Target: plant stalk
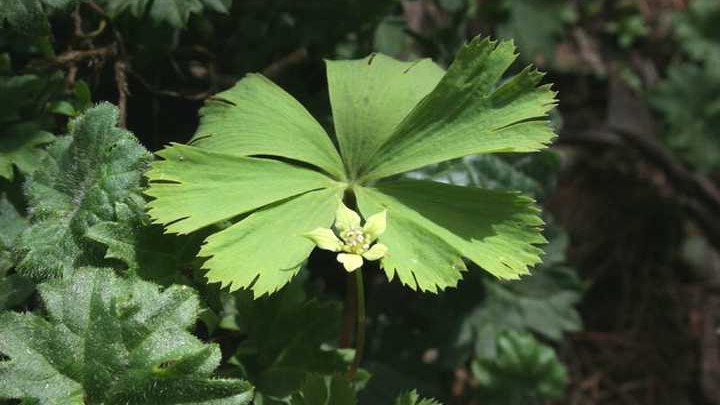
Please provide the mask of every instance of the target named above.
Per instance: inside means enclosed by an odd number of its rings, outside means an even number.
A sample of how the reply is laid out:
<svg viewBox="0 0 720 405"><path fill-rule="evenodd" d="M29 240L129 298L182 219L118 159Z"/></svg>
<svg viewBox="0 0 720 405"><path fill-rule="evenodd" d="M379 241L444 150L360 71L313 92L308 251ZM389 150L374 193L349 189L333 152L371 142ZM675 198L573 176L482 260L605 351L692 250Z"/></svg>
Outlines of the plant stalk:
<svg viewBox="0 0 720 405"><path fill-rule="evenodd" d="M348 380L353 380L356 376L359 365L361 363L364 350L365 340L365 328L366 320L365 307L364 284L362 269L361 267L355 271L356 279L356 290L357 296L356 300L357 314L357 320L354 358L347 376Z"/></svg>

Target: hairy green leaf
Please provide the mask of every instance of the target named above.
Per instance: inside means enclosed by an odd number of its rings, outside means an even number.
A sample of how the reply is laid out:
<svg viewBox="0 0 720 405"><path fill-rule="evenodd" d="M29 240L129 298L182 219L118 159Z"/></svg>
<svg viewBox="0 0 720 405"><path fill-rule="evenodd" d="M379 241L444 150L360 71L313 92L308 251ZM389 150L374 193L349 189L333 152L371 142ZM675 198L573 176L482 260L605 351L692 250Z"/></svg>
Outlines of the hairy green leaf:
<svg viewBox="0 0 720 405"><path fill-rule="evenodd" d="M71 134L56 141L48 148L49 155L29 180L25 189L30 207L32 225L22 234L18 249L21 259L17 269L23 274L38 278L67 275L78 265L93 264L98 261L88 256L92 250L85 236L88 229L99 222L116 220L115 204L139 199L142 173L152 157L129 132L116 127L117 113L116 108L109 104L101 104L71 123Z"/></svg>
<svg viewBox="0 0 720 405"><path fill-rule="evenodd" d="M3 231L0 234L0 274L4 274L8 270L15 265L15 258L12 252L17 238L29 225L27 219L23 217L19 211L11 201L10 202L4 192L0 196L0 227Z"/></svg>
<svg viewBox="0 0 720 405"><path fill-rule="evenodd" d="M220 347L203 343L187 331L195 323L199 308L199 302L193 290L178 286L161 291L155 285L141 281L119 279L108 269L79 269L70 278L51 281L40 286L40 292L49 312L46 319L35 314L10 312L0 315L0 352L10 359L0 362L0 398L33 398L40 404L126 404L130 403L157 404L248 404L252 397L252 387L245 381L209 378L220 362Z"/></svg>
<svg viewBox="0 0 720 405"><path fill-rule="evenodd" d="M321 126L300 103L275 84L261 75L253 74L239 81L236 86L211 98L201 112L201 124L190 144L210 150L239 156L266 155L284 157L309 163L321 168L337 178L344 178L343 163L336 149Z"/></svg>
<svg viewBox="0 0 720 405"><path fill-rule="evenodd" d="M511 42L496 43L488 39L477 38L461 49L448 71L432 92L420 102L394 130L391 136L371 158L361 177L366 180L378 179L446 160L474 154L500 152L531 152L545 148L555 136L548 124L547 113L556 105L555 94L548 85L536 87L544 75L530 67L499 85L500 79L516 57L515 48Z"/></svg>
<svg viewBox="0 0 720 405"><path fill-rule="evenodd" d="M539 263L542 251L533 245L546 242L537 229L543 224L531 199L514 193L455 186L425 181L400 181L378 185L374 188L357 189L358 204L364 215L386 208L389 216L389 229L378 239L389 247L390 253L382 260L382 265L391 280L396 273L402 284L425 291L434 291L456 285L464 268L461 258L465 257L497 277L505 279L517 279L520 275L529 274L528 266Z"/></svg>
<svg viewBox="0 0 720 405"><path fill-rule="evenodd" d="M343 158L350 176L354 177L364 169L370 157L391 135L395 128L420 100L433 90L443 76L444 71L429 59L412 62L401 62L381 54L374 54L361 60L339 61L327 61L327 74L335 128Z"/></svg>

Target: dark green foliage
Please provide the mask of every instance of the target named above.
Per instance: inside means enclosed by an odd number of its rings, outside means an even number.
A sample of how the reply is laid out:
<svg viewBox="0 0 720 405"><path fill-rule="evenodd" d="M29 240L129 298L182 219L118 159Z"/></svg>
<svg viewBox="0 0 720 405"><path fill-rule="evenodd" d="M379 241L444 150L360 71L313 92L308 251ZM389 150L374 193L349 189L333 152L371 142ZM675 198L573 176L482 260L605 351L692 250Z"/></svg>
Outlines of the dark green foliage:
<svg viewBox="0 0 720 405"><path fill-rule="evenodd" d="M472 365L472 371L479 384L478 396L488 403L494 405L522 405L543 399L555 399L564 396L567 380L567 372L564 366L559 362L553 349L541 343L530 334L509 331L499 334L494 342L496 355L490 358L480 357L475 360Z"/></svg>
<svg viewBox="0 0 720 405"><path fill-rule="evenodd" d="M10 359L0 362L0 397L34 399L40 404L126 404L130 403L161 404L248 404L252 396L252 387L244 381L210 378L221 358L218 345L206 345L187 331L195 323L199 308L198 298L192 289L176 286L160 291L157 286L142 281L118 279L109 269L78 269L71 277L42 284L39 288L48 313L46 318L32 313L6 312L0 316L0 352Z"/></svg>
<svg viewBox="0 0 720 405"><path fill-rule="evenodd" d="M254 300L249 292L235 293L232 298L225 303L226 309L220 327L233 329L246 336L235 352L234 360L240 365L242 377L252 382L257 388L258 394L265 398L266 403L286 398L299 389L312 374L330 375L344 372L347 365L341 353L335 348L340 330L341 308L338 302L325 302L307 298L301 282L295 282L272 296L267 296Z"/></svg>
<svg viewBox="0 0 720 405"><path fill-rule="evenodd" d="M527 60L543 62L553 58L555 48L563 32L565 24L573 21L576 17L572 3L562 0L548 0L544 1L524 0L510 0L502 2L507 15L507 21L499 26L498 33L501 37L516 40L521 56Z"/></svg>
<svg viewBox="0 0 720 405"><path fill-rule="evenodd" d="M181 28L185 27L191 14L196 14L208 10L223 13L227 13L233 0L115 0L101 0L97 2L115 19L123 14L127 13L138 19L142 19L148 16L155 24L165 24L177 28Z"/></svg>
<svg viewBox="0 0 720 405"><path fill-rule="evenodd" d="M28 224L26 220L21 214L12 202L7 197L4 193L0 195L0 229L3 229L0 233L0 311L5 309L12 308L21 304L34 292L34 284L27 279L16 274L6 274L15 266L15 258L12 252L13 247L18 236L27 228Z"/></svg>
<svg viewBox="0 0 720 405"><path fill-rule="evenodd" d="M713 0L694 0L689 3L688 11L684 13L677 13L673 17L675 32L681 46L690 57L697 61L706 61L714 74L718 74L717 70L720 65L720 50L718 46L720 39L720 3Z"/></svg>
<svg viewBox="0 0 720 405"><path fill-rule="evenodd" d="M718 137L720 125L720 76L708 67L703 67L692 64L673 65L668 72L668 77L657 86L651 96L651 101L664 118L667 125L667 131L662 139L679 155L694 166L703 171L712 171L720 167L720 141Z"/></svg>
<svg viewBox="0 0 720 405"><path fill-rule="evenodd" d="M446 66L468 34L477 32L515 38L525 60L550 62L559 38L574 18L566 2L445 0L418 2L335 0L95 0L102 10L78 0L0 0L0 297L0 309L30 312L0 312L0 395L19 399L21 404L248 404L257 385L257 405L352 405L356 404L439 405L427 396L448 399L452 372L473 365L480 388L465 395L492 395L499 405L517 393L530 403L558 395L567 377L559 372L554 350L531 336L559 345L563 334L581 326L575 307L582 289L562 255L546 255L547 264L519 283L501 283L485 277L470 277L437 299L400 293L369 268L366 274L369 311L368 346L358 377L349 383L345 378L353 349L339 349L343 281L326 276L334 267L312 256L292 283L274 295L256 300L246 291L228 293L200 277L203 258L195 259L204 235L230 224L216 224L184 236L166 234L146 216L142 174L152 156L115 122L116 109L105 103L82 114L90 105L90 87L97 100L118 100L114 62L124 60L129 90L128 125L150 149L172 140L184 142L195 128L199 97L225 89L249 71L268 71L324 124L330 123L321 59L368 55L374 35L376 49L407 59L429 55ZM523 191L542 201L550 195L560 160L556 154L544 152L533 157L479 156L441 164L413 173L412 177L483 188ZM66 64L55 63L59 54L116 46L110 56L85 58ZM437 6L438 14L426 9L421 21L408 25L409 6ZM490 5L477 15L492 15L492 24L480 27L473 24L480 3ZM439 14L449 25L423 31ZM563 239L552 234L550 249L564 250ZM78 4L81 35L70 12ZM27 201L15 197L23 182ZM521 367L511 361L513 352L521 356ZM222 374L250 381L215 379ZM237 265L252 264L253 255ZM37 288L35 282L55 278Z"/></svg>
<svg viewBox="0 0 720 405"><path fill-rule="evenodd" d="M47 35L50 30L48 16L55 12L67 10L73 5L78 3L78 0L0 0L0 30L6 25L25 34L32 35Z"/></svg>
<svg viewBox="0 0 720 405"><path fill-rule="evenodd" d="M115 212L115 221L105 221L97 223L87 230L86 237L106 246L105 258L118 260L122 263L129 274L133 275L162 284L186 281L185 273L192 267L191 263L197 253L199 242L194 236L181 236L164 234L161 226L151 224L144 211L144 205L137 206L133 205L117 204Z"/></svg>
<svg viewBox="0 0 720 405"><path fill-rule="evenodd" d="M20 272L38 279L70 274L77 265L97 264L97 257L85 236L89 228L101 222L116 220L119 207L136 204L141 199L140 192L142 173L151 158L149 154L129 132L116 127L117 113L116 108L108 104L102 104L90 110L83 116L71 123L70 135L59 139L48 149L49 155L42 163L42 168L34 173L26 185L25 190L30 205L31 225L22 235L17 250L22 258L17 268Z"/></svg>
<svg viewBox="0 0 720 405"><path fill-rule="evenodd" d="M348 381L341 376L325 377L318 375L309 375L298 393L294 394L290 404L293 405L356 405L357 401L355 392Z"/></svg>

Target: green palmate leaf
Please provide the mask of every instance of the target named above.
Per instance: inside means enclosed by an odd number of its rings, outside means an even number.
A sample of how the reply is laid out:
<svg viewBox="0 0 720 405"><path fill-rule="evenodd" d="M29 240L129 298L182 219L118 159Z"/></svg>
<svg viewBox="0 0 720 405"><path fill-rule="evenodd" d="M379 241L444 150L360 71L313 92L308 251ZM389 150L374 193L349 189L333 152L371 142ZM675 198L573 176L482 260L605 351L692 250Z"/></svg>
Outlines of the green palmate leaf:
<svg viewBox="0 0 720 405"><path fill-rule="evenodd" d="M409 391L399 395L394 404L395 405L441 405L441 403L433 399L423 399L419 396L415 390Z"/></svg>
<svg viewBox="0 0 720 405"><path fill-rule="evenodd" d="M357 400L355 391L347 379L339 376L331 376L311 375L305 381L299 393L295 394L290 402L291 405L357 405ZM409 405L415 405L414 403Z"/></svg>
<svg viewBox="0 0 720 405"><path fill-rule="evenodd" d="M390 248L381 264L390 278L396 274L402 283L427 292L455 285L460 278L464 266L461 258L465 257L499 278L514 279L529 273L528 266L539 263L542 251L533 245L546 242L537 229L543 222L531 200L516 193L469 188L422 181L399 181L379 185L374 188L357 189L358 206L365 215L383 208L388 210L388 230L378 239Z"/></svg>
<svg viewBox="0 0 720 405"><path fill-rule="evenodd" d="M501 405L524 405L531 402L546 399L555 399L563 397L567 383L567 369L559 362L553 349L539 342L531 334L514 332L506 332L499 335L494 343L497 347L497 356L489 359L480 357L473 362L472 367L473 374L479 385L479 396L490 403Z"/></svg>
<svg viewBox="0 0 720 405"><path fill-rule="evenodd" d="M496 43L487 39L477 38L462 49L444 77L431 93L421 101L395 129L392 135L370 159L362 178L366 180L377 179L447 160L473 154L500 152L530 152L545 148L555 136L548 123L546 114L556 105L555 94L548 85L536 87L544 75L529 67L498 86L500 79L516 57L515 49L511 42Z"/></svg>
<svg viewBox="0 0 720 405"><path fill-rule="evenodd" d="M369 182L427 165L478 153L535 151L546 146L553 136L545 114L556 104L549 86L536 87L542 75L529 68L498 86L499 81L515 58L513 44L476 39L462 50L447 74L428 59L407 64L379 54L357 61L328 61L328 80L336 133L342 157L342 166L323 130L299 103L261 76L248 76L233 88L210 100L202 113L200 129L189 146L173 145L158 154L166 160L156 163L148 175L151 185L147 194L156 199L149 204L151 217L171 232L188 233L227 219L239 223L209 238L200 255L207 258L208 278L234 288L252 287L259 294L272 293L293 278L313 246L297 237L329 226L331 208L336 206L343 190L357 194L365 219L387 208L391 223L379 251L363 258L373 260L387 254L383 264L390 278L397 273L403 283L428 292L456 284L464 268L462 257L468 258L500 278L517 278L539 261L539 250L532 245L545 241L540 234L541 223L530 200L515 194L441 186L426 181L409 187L380 184L372 189L365 188ZM345 250L338 257L351 272L363 262L358 253ZM311 235L325 247L320 234ZM450 197L440 195L449 189Z"/></svg>
<svg viewBox="0 0 720 405"><path fill-rule="evenodd" d="M329 187L335 187L335 182L320 173L275 160L245 157L216 152L196 147L176 144L157 153L166 160L156 163L147 175L153 185L146 193L157 200L148 204L150 215L158 221L166 224L171 223L167 228L170 232L188 233L209 225L246 213L271 203L309 191Z"/></svg>
<svg viewBox="0 0 720 405"><path fill-rule="evenodd" d="M128 12L137 18L143 18L147 13L154 23L166 24L176 28L181 28L187 25L190 15L200 13L207 9L215 12L228 13L232 0L102 0L98 2L105 6L106 10L111 16L116 17L126 12Z"/></svg>
<svg viewBox="0 0 720 405"><path fill-rule="evenodd" d="M341 195L338 190L330 189L310 192L283 203L257 211L238 223L208 238L199 255L211 257L203 266L209 270L207 276L210 281L230 285L231 290L251 286L256 295L270 294L289 282L297 273L316 244L301 236L306 230L321 227L328 227L332 224ZM244 257L242 263L237 262L237 257Z"/></svg>
<svg viewBox="0 0 720 405"><path fill-rule="evenodd" d="M290 158L313 164L338 178L344 177L343 164L335 148L324 130L299 102L265 77L254 74L246 77L230 90L220 93L209 100L201 111L202 122L190 145L215 151L242 156L259 155L269 155Z"/></svg>
<svg viewBox="0 0 720 405"><path fill-rule="evenodd" d="M195 323L199 308L198 298L190 288L175 286L160 292L157 286L142 281L118 279L110 270L82 269L73 273L71 278L49 282L40 286L40 291L49 313L46 319L32 313L7 312L0 315L0 352L8 359L0 362L0 398L32 399L41 405L60 404L188 404L249 404L252 397L252 387L245 381L209 378L221 360L219 346L205 344L187 331Z"/></svg>
<svg viewBox="0 0 720 405"><path fill-rule="evenodd" d="M21 172L27 174L32 173L37 167L39 163L46 153L43 147L52 142L55 138L53 135L45 131L41 130L32 122L27 122L6 128L0 136L0 176L12 181L14 177L14 166Z"/></svg>
<svg viewBox="0 0 720 405"><path fill-rule="evenodd" d="M344 161L351 176L355 176L367 165L369 157L389 138L394 129L420 100L433 90L445 72L429 59L412 62L401 62L381 54L374 54L364 59L348 61L327 61L328 81L336 134L339 142Z"/></svg>
<svg viewBox="0 0 720 405"><path fill-rule="evenodd" d="M71 135L57 139L48 150L49 155L29 180L25 190L30 206L32 225L22 234L18 250L22 258L17 269L23 274L39 278L69 274L77 264L97 263L87 253L92 250L85 236L88 229L99 222L116 220L116 203L130 202L139 198L142 172L152 158L129 132L116 127L117 112L114 106L103 104L92 109L71 124Z"/></svg>

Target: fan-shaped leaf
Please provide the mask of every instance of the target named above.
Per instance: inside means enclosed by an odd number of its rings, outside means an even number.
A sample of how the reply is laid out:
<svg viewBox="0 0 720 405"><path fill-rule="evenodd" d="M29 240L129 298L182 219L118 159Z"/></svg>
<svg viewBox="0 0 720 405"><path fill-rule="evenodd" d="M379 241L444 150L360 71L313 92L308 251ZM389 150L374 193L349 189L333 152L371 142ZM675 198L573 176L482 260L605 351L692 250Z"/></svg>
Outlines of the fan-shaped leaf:
<svg viewBox="0 0 720 405"><path fill-rule="evenodd" d="M364 215L383 209L388 209L388 230L378 239L390 249L381 263L390 279L397 273L401 283L423 290L432 291L455 285L461 277L461 272L464 268L461 257L466 257L498 278L513 279L528 273L529 266L539 263L542 250L534 246L545 242L538 228L544 223L538 215L539 211L533 204L531 199L515 193L456 186L424 181L399 181L357 190L358 204Z"/></svg>
<svg viewBox="0 0 720 405"><path fill-rule="evenodd" d="M384 145L374 154L361 177L366 180L377 179L443 161L474 154L500 152L529 152L544 149L555 136L548 124L546 114L557 104L549 85L537 86L543 75L530 67L499 85L500 79L516 57L515 48L511 42L496 43L488 39L477 38L459 52L454 62L435 89L417 105L397 127Z"/></svg>
<svg viewBox="0 0 720 405"><path fill-rule="evenodd" d="M199 147L219 152L241 156L266 155L290 158L309 163L319 167L338 178L344 178L343 163L336 149L321 126L300 103L275 84L261 75L253 74L241 80L234 87L211 98L201 112L201 124L190 144Z"/></svg>
<svg viewBox="0 0 720 405"><path fill-rule="evenodd" d="M272 293L289 282L297 273L315 246L313 242L301 235L309 230L319 227L328 227L332 224L342 193L340 189L327 189L310 192L283 203L257 211L230 227L207 238L199 256L211 257L203 266L209 270L207 276L210 282L219 282L223 285L231 285L230 289L247 288L251 286L256 296Z"/></svg>
<svg viewBox="0 0 720 405"><path fill-rule="evenodd" d="M339 61L327 61L327 75L336 133L344 161L351 176L355 176L365 167L369 158L392 133L394 129L418 102L433 89L443 76L444 71L429 59L412 62L401 62L381 54L375 54L361 60Z"/></svg>
<svg viewBox="0 0 720 405"><path fill-rule="evenodd" d="M197 147L176 144L157 153L165 160L155 163L147 175L152 184L146 193L156 199L148 204L150 214L157 222L166 224L169 232L188 233L209 225L238 216L274 202L309 191L334 186L335 182L321 173L275 160L245 157L216 152Z"/></svg>

